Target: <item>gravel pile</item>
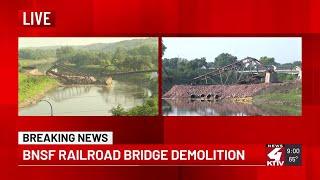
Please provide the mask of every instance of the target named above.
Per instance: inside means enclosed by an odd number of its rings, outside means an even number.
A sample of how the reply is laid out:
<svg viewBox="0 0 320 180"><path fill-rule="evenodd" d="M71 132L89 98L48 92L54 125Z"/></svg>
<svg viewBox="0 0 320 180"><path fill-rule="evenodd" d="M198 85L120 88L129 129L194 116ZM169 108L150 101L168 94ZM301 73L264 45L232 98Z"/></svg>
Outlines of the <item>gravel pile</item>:
<svg viewBox="0 0 320 180"><path fill-rule="evenodd" d="M209 94L217 95L221 98L219 99L232 98L238 98L251 97L253 96L260 91L268 86L267 84L251 84L249 85L246 84L242 85L200 85L196 86L186 85L176 85L171 88L168 92L163 95L163 98L169 99L182 98L190 98L192 94L193 95L200 96L203 94L206 96Z"/></svg>

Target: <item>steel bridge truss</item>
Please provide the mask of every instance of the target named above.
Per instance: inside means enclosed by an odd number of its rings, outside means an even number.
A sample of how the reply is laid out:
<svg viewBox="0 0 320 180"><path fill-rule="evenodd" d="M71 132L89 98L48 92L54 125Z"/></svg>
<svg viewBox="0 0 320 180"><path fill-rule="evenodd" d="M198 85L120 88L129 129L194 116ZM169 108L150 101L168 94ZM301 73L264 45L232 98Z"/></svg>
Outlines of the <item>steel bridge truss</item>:
<svg viewBox="0 0 320 180"><path fill-rule="evenodd" d="M192 85L203 84L219 84L223 85L230 84L247 84L260 83L262 78L264 77L264 75L261 70L265 71L268 70L260 61L256 59L251 57L248 57L241 60L227 65L222 67L211 69L213 70L209 72L198 76L192 79L191 82Z"/></svg>
<svg viewBox="0 0 320 180"><path fill-rule="evenodd" d="M96 81L94 77L85 73L75 70L64 65L59 63L55 63L52 67L47 70L46 73L47 75L57 77L67 83L72 83L76 84L78 83L91 84L96 82Z"/></svg>
<svg viewBox="0 0 320 180"><path fill-rule="evenodd" d="M115 72L111 73L103 72L100 73L101 78L100 76L96 77L93 75L87 74L75 69L71 68L67 66L62 63L55 63L53 66L46 71L46 75L56 77L60 79L64 82L66 83L77 84L84 84L105 83L105 79L101 77L105 77L114 76L128 75L131 76L132 74L147 73L157 72L158 70L157 69L141 70L137 71L119 72Z"/></svg>

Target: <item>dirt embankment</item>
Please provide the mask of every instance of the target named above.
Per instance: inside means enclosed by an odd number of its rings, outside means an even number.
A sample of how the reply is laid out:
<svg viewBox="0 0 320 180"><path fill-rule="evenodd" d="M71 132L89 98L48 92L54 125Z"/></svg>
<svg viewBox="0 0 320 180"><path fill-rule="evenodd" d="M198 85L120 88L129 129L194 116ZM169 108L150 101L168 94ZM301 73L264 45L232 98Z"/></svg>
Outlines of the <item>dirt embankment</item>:
<svg viewBox="0 0 320 180"><path fill-rule="evenodd" d="M206 96L209 94L213 94L218 95L220 99L236 98L251 97L258 92L270 85L262 84L253 84L251 85L200 85L196 86L186 85L176 85L171 88L168 92L163 95L163 98L171 99L180 98L190 98L192 95L201 96L202 94Z"/></svg>
<svg viewBox="0 0 320 180"><path fill-rule="evenodd" d="M254 84L246 85L248 84L240 85L199 85L195 86L187 85L175 85L166 93L163 96L164 99L189 98L193 95L199 97L202 95L206 96L210 94L218 95L220 99L226 99L241 98L252 97L259 94L263 93L282 92L286 92L295 87L300 86L298 85L302 83L294 82L288 83L283 83L261 84Z"/></svg>

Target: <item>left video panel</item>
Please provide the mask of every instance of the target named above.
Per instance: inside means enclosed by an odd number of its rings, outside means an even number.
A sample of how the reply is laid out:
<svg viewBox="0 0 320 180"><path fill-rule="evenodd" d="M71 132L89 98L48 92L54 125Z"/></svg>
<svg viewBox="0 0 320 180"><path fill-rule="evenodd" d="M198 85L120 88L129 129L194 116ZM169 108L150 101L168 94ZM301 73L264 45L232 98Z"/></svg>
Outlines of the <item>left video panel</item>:
<svg viewBox="0 0 320 180"><path fill-rule="evenodd" d="M19 37L19 66L18 115L21 116L153 116L158 115L158 37L106 37L79 37L75 38L71 37Z"/></svg>

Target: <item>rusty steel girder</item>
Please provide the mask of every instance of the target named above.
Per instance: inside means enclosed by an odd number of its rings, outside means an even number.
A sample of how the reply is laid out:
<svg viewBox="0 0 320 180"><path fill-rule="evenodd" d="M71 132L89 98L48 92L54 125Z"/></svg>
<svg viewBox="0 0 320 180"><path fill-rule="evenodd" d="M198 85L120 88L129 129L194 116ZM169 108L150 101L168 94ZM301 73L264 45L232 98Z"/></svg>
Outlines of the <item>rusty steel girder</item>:
<svg viewBox="0 0 320 180"><path fill-rule="evenodd" d="M254 58L250 57L247 57L243 59L227 65L222 67L211 69L213 70L209 72L198 76L193 78L190 82L191 85L204 84L219 84L223 85L230 84L247 84L260 83L262 78L264 77L264 72L269 69L267 68L258 60Z"/></svg>

